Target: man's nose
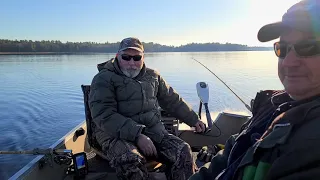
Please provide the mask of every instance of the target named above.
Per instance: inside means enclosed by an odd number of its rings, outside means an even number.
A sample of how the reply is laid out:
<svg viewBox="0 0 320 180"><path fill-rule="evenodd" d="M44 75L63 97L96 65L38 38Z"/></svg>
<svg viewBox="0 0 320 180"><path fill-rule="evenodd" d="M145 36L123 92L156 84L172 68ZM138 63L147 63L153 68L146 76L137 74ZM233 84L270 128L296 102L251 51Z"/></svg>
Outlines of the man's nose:
<svg viewBox="0 0 320 180"><path fill-rule="evenodd" d="M132 57L129 61L129 64L134 65L134 61Z"/></svg>
<svg viewBox="0 0 320 180"><path fill-rule="evenodd" d="M301 60L300 59L296 54L295 50L292 47L290 51L289 51L284 59L281 59L282 63L281 61L282 66L289 67L295 66L299 66L301 64Z"/></svg>

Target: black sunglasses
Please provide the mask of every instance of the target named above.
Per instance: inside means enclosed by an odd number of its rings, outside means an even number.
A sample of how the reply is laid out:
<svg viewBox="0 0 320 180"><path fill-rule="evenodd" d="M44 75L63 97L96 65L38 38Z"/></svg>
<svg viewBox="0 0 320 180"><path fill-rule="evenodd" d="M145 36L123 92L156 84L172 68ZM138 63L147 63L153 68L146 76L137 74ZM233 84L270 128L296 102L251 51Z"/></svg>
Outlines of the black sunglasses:
<svg viewBox="0 0 320 180"><path fill-rule="evenodd" d="M295 50L297 56L302 57L306 57L304 58L315 56L320 54L320 41L311 40L309 41L300 42L295 44L290 44L283 42L278 42L274 43L274 50L277 57L281 58L285 58L289 52L293 49Z"/></svg>
<svg viewBox="0 0 320 180"><path fill-rule="evenodd" d="M122 54L121 57L122 59L126 61L130 61L131 59L131 58L135 61L140 61L142 57L143 56L139 55L131 56L126 54Z"/></svg>

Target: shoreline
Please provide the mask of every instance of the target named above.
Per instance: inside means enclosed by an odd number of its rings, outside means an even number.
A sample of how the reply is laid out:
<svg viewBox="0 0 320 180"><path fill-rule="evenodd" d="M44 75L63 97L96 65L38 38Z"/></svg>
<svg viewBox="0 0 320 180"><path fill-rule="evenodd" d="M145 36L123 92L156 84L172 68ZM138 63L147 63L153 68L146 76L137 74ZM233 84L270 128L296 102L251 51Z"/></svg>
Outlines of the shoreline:
<svg viewBox="0 0 320 180"><path fill-rule="evenodd" d="M98 54L104 54L117 53L115 52L0 52L0 55L81 55ZM271 50L235 50L233 51L181 51L181 52L179 51L157 52L146 52L146 54L149 53L184 53L182 52L188 53L197 53L214 52L245 52L258 51L256 52L263 51L273 51Z"/></svg>
<svg viewBox="0 0 320 180"><path fill-rule="evenodd" d="M88 53L74 52L0 52L0 55L64 55L79 54L86 54Z"/></svg>

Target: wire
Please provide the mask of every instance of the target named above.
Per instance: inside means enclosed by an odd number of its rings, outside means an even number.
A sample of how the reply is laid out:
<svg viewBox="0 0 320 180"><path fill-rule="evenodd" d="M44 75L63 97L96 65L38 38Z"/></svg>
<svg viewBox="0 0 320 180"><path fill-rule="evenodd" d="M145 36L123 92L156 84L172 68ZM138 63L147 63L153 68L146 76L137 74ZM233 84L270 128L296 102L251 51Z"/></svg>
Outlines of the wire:
<svg viewBox="0 0 320 180"><path fill-rule="evenodd" d="M219 135L215 136L213 136L209 135L212 137L220 137L221 135L221 130L213 121L213 125L218 129L219 133ZM208 135L204 134L206 135L204 136L210 136Z"/></svg>
<svg viewBox="0 0 320 180"><path fill-rule="evenodd" d="M221 130L213 121L213 125L218 129L219 134L217 135L210 135L209 133L210 131L206 133L200 133L194 132L194 133L202 136L215 137L220 137L221 135ZM191 132L187 130L185 131L184 131L179 134L178 135L179 138L181 138L180 135L181 137L184 133L189 132Z"/></svg>

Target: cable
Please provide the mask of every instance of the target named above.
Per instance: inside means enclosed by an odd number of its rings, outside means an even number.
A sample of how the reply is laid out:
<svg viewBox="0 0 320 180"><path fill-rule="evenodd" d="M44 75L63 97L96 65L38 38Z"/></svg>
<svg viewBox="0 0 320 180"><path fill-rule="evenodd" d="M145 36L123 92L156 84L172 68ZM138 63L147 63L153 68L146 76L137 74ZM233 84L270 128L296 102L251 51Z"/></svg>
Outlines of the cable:
<svg viewBox="0 0 320 180"><path fill-rule="evenodd" d="M199 133L195 132L193 133L198 134L202 136L215 137L220 137L221 135L221 130L213 121L213 125L218 129L219 134L217 135L210 135L209 132L205 133ZM180 138L181 138L180 135L181 137L184 133L189 132L191 131L184 131L182 132L177 136Z"/></svg>

